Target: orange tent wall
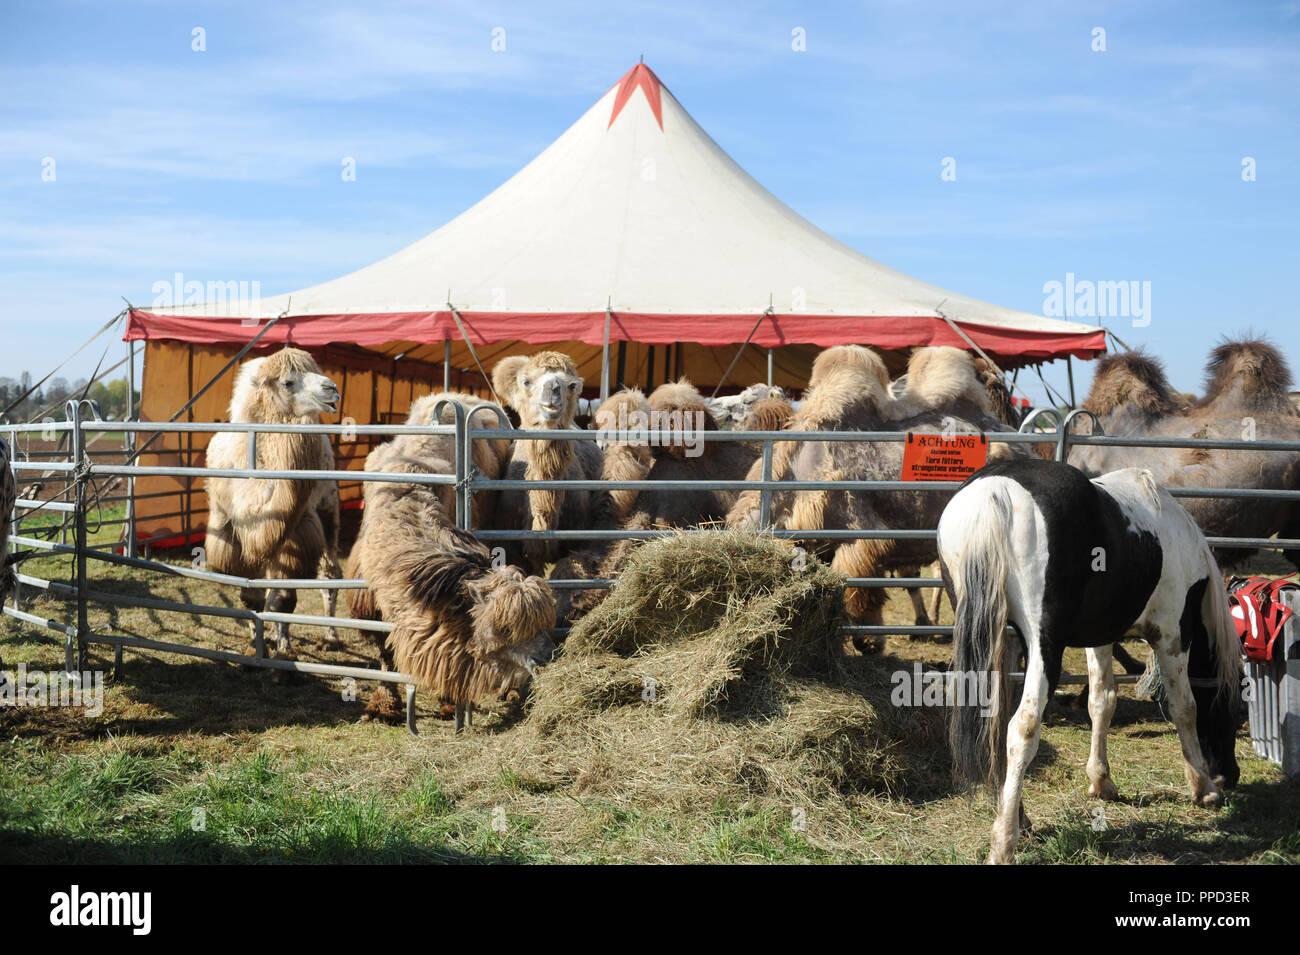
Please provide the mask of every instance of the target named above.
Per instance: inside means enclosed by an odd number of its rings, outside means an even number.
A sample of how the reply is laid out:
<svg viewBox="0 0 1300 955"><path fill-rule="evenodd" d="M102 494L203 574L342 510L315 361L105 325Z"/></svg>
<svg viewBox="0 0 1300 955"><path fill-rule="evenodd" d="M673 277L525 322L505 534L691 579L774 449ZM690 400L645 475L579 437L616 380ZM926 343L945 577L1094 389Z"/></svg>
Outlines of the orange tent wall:
<svg viewBox="0 0 1300 955"><path fill-rule="evenodd" d="M341 410L327 424L349 417L359 424L404 423L413 400L443 387L443 346L392 343L376 351L345 343L307 349L342 391ZM622 384L649 389L683 375L709 394L740 353L720 393L728 394L767 378L767 349L755 346L703 346L692 342L655 346L632 342L610 345L611 392ZM168 421L236 355L239 345L205 345L169 340L146 341L142 382L141 421ZM136 480L136 538L162 547L201 544L207 513L203 480L148 476ZM502 357L554 349L572 356L585 380L584 394L593 398L599 393L603 349L578 342L534 344L511 342L477 346L477 356L488 373ZM142 466L203 466L209 433L160 434L138 460ZM822 349L809 345L789 345L775 350L772 381L797 395L807 383L813 360ZM232 368L178 419L189 422L226 422L236 368ZM451 388L490 397L488 388L467 346L461 341L451 347ZM339 469L361 470L367 453L383 438L363 436L354 441L333 441ZM356 505L362 495L360 482L345 481L339 487L345 507ZM881 352L893 373L900 373L906 362L904 351ZM140 433L136 445L141 448L155 433ZM255 349L250 356L266 354L273 348ZM619 377L620 349L623 373Z"/></svg>
<svg viewBox="0 0 1300 955"><path fill-rule="evenodd" d="M442 367L418 360L394 360L348 346L329 346L311 350L321 368L339 387L343 397L339 413L325 420L333 425L349 417L358 424L405 422L412 401L443 386ZM146 344L141 395L140 420L167 422L239 351L238 346L207 346L171 341L153 341ZM143 476L136 479L136 539L166 547L200 543L205 527L207 508L203 479ZM203 466L210 433L142 433L137 437L137 448L154 438L137 462L142 466ZM187 422L227 422L228 408L237 366L231 368L177 420ZM338 469L361 470L369 450L384 438L359 435L354 441L333 438ZM452 387L477 393L484 392L482 378L453 372ZM339 489L346 506L361 498L360 482L342 481Z"/></svg>

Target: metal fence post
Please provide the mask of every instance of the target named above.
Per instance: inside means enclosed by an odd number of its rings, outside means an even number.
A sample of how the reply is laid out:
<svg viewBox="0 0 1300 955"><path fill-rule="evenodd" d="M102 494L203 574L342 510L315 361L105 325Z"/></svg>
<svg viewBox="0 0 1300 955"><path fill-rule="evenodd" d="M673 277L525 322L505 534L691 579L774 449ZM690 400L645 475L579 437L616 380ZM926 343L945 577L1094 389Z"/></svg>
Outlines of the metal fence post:
<svg viewBox="0 0 1300 955"><path fill-rule="evenodd" d="M126 523L125 527L126 537L124 550L127 557L137 557L137 543L135 501L135 476L127 477ZM135 405L135 358L134 341L128 343L128 405L125 420L130 421L138 420ZM127 452L127 462L135 463L137 442L135 431L127 431L124 442ZM118 653L118 667L120 667L120 659L121 649L119 644Z"/></svg>
<svg viewBox="0 0 1300 955"><path fill-rule="evenodd" d="M81 413L81 401L74 400L67 403L67 418L72 424L75 511L74 516L74 553L77 601L77 621L75 639L75 659L73 635L69 634L65 643L65 670L70 674L79 674L86 668L89 636L87 589L87 544L86 491L89 478Z"/></svg>
<svg viewBox="0 0 1300 955"><path fill-rule="evenodd" d="M764 486L760 492L760 504L759 527L764 530L769 527L771 522L770 518L772 490L766 483L772 480L773 443L771 439L764 439L762 449L762 479Z"/></svg>

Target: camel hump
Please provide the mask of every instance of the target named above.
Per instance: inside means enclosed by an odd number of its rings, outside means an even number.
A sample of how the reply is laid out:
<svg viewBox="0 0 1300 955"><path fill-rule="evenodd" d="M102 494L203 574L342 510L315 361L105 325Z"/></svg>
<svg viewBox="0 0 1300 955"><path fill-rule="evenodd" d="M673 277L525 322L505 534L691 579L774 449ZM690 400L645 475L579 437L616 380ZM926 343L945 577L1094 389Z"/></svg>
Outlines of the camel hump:
<svg viewBox="0 0 1300 955"><path fill-rule="evenodd" d="M1202 406L1225 400L1234 400L1250 406L1281 406L1290 402L1288 395L1293 379L1289 365L1275 345L1261 337L1249 337L1236 340L1225 340L1213 349L1207 361L1205 395Z"/></svg>

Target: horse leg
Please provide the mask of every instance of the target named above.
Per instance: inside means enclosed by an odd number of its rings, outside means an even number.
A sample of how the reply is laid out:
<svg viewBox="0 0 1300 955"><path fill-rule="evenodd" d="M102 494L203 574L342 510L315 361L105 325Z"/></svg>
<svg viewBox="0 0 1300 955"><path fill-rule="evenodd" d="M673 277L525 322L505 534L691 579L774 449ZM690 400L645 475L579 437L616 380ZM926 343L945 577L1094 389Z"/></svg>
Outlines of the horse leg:
<svg viewBox="0 0 1300 955"><path fill-rule="evenodd" d="M1218 808L1222 802L1222 793L1209 775L1208 765L1201 749L1197 733L1197 710L1187 674L1187 654L1175 649L1179 642L1178 627L1174 626L1153 646L1157 656L1171 716L1178 731L1185 765L1185 772L1194 803L1209 808Z"/></svg>
<svg viewBox="0 0 1300 955"><path fill-rule="evenodd" d="M1111 777L1106 748L1108 730L1115 711L1117 699L1116 685L1112 665L1112 648L1107 645L1086 650L1089 680L1089 693L1088 706L1091 724L1091 746L1087 769L1090 784L1087 792L1088 796L1109 800L1118 798L1118 791Z"/></svg>
<svg viewBox="0 0 1300 955"><path fill-rule="evenodd" d="M991 834L990 854L987 861L991 864L1010 864L1014 862L1014 852L1023 818L1028 823L1022 804L1023 776L1036 753L1040 737L1042 716L1048 700L1049 685L1036 632L1026 635L1029 648L1029 659L1025 672L1025 681L1021 700L1007 727L1007 764L998 813Z"/></svg>

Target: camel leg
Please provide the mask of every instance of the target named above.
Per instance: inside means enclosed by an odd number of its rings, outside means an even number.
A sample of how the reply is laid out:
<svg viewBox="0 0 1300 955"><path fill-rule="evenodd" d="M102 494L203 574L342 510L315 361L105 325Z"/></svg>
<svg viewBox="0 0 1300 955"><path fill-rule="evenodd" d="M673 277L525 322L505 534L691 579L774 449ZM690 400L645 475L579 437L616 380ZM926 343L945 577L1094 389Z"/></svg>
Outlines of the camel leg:
<svg viewBox="0 0 1300 955"><path fill-rule="evenodd" d="M1117 699L1116 685L1112 665L1112 649L1109 645L1095 648L1088 648L1086 652L1089 678L1089 710L1091 726L1091 746L1087 769L1090 784L1087 792L1090 797L1112 800L1118 798L1118 791L1111 777L1106 751L1108 730L1115 711Z"/></svg>
<svg viewBox="0 0 1300 955"><path fill-rule="evenodd" d="M255 589L244 588L240 590L240 601L244 608L260 614L265 608L266 598L266 591ZM247 623L249 628L249 642L251 646L257 646L259 632L264 633L264 628L260 631L256 621L249 619Z"/></svg>
<svg viewBox="0 0 1300 955"><path fill-rule="evenodd" d="M297 602L297 590L281 589L271 592L271 597L269 602L271 611L277 613L290 614L294 612ZM276 656L287 659L294 659L291 648L289 634L289 625L284 622L275 622Z"/></svg>
<svg viewBox="0 0 1300 955"><path fill-rule="evenodd" d="M393 685L385 680L377 683L362 715L362 721L372 721L396 724L404 719L403 709ZM369 632L378 647L382 672L397 672L393 654L387 643L387 634Z"/></svg>
<svg viewBox="0 0 1300 955"><path fill-rule="evenodd" d="M991 834L990 854L987 861L992 864L1009 864L1014 862L1014 853L1020 830L1022 818L1028 822L1022 803L1023 784L1025 773L1036 753L1040 738L1042 716L1048 700L1048 682L1036 634L1028 642L1031 648L1025 672L1025 682L1021 700L1007 727L1007 767L998 812Z"/></svg>
<svg viewBox="0 0 1300 955"><path fill-rule="evenodd" d="M937 587L933 589L933 595L930 607L930 619L937 624L941 618L941 605L945 592L943 587ZM940 577L940 572L938 562L936 562L929 567L929 576Z"/></svg>
<svg viewBox="0 0 1300 955"><path fill-rule="evenodd" d="M1194 803L1209 808L1219 808L1222 801L1221 791L1210 777L1207 763L1201 749L1196 730L1197 708L1187 676L1187 654L1177 651L1178 630L1176 626L1164 632L1175 635L1161 638L1154 646L1172 719L1178 731L1185 767L1185 773Z"/></svg>
<svg viewBox="0 0 1300 955"><path fill-rule="evenodd" d="M342 579L343 575L336 553L332 552L326 552L321 559L317 576L321 578L336 580ZM336 617L338 590L330 588L321 590L324 607L324 615L328 617ZM332 649L341 649L345 646L338 636L337 628L332 626L326 627L325 643L326 647Z"/></svg>
<svg viewBox="0 0 1300 955"><path fill-rule="evenodd" d="M907 593L913 609L914 622L918 626L931 626L931 618L927 612L925 604L923 591L918 588L908 588ZM920 576L920 567L900 569L897 573L898 576ZM911 639L924 639L915 636Z"/></svg>

